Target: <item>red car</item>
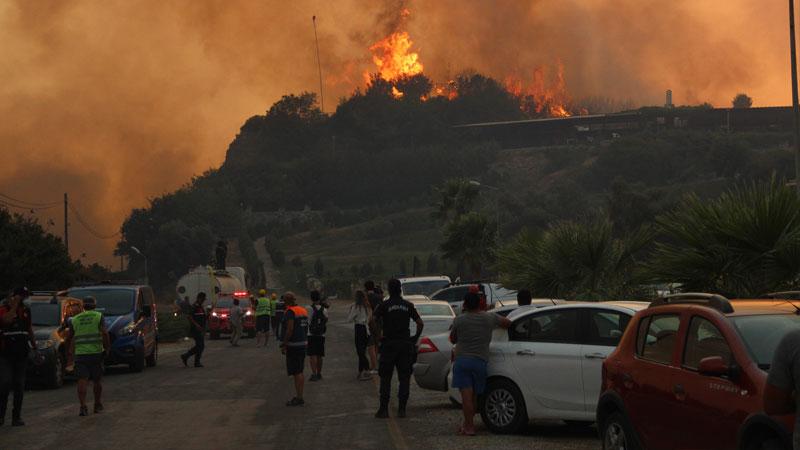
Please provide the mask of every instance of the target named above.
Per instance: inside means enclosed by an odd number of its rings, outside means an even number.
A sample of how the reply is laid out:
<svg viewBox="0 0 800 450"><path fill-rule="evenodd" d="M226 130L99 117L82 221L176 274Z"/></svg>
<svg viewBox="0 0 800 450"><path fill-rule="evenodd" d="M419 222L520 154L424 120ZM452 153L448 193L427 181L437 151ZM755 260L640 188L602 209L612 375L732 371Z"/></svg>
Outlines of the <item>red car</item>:
<svg viewBox="0 0 800 450"><path fill-rule="evenodd" d="M678 294L658 299L634 316L617 348L604 362L602 369L602 387L597 409L597 421L604 449L791 449L794 415L770 417L763 412L763 396L768 370L778 343L787 332L800 327L800 309L787 300L731 300L713 294Z"/></svg>
<svg viewBox="0 0 800 450"><path fill-rule="evenodd" d="M232 332L229 320L230 309L233 304L233 297L223 297L218 299L215 306L211 308L209 316L208 328L211 339L219 339L221 334L229 334ZM252 338L256 335L255 318L255 313L247 297L247 292L243 293L236 293L235 296L240 301L239 306L245 311L245 315L243 319L243 333Z"/></svg>

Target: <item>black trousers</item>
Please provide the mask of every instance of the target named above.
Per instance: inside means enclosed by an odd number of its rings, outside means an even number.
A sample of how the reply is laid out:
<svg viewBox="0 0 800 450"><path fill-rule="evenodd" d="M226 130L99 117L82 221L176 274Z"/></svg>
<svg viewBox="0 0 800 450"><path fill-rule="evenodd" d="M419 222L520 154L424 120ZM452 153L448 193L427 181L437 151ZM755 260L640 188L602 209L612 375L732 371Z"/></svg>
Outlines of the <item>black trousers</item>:
<svg viewBox="0 0 800 450"><path fill-rule="evenodd" d="M204 331L200 330L196 330L193 326L190 332L190 337L194 338L195 344L186 354L187 358L194 355L195 359L195 364L199 363L203 353L204 349Z"/></svg>
<svg viewBox="0 0 800 450"><path fill-rule="evenodd" d="M390 396L392 375L395 369L397 370L399 383L398 392L398 398L400 407L404 408L407 403L409 397L410 383L410 379L412 372L413 359L415 352L415 347L411 340L395 340L391 341L382 341L380 348L379 366L380 384L380 404L382 408L388 407Z"/></svg>
<svg viewBox="0 0 800 450"><path fill-rule="evenodd" d="M5 419L9 394L13 391L13 401L12 418L17 419L21 418L21 412L25 383L25 379L27 363L27 359L15 360L0 356L0 419Z"/></svg>
<svg viewBox="0 0 800 450"><path fill-rule="evenodd" d="M358 362L359 372L361 372L369 370L369 361L366 354L368 339L367 329L366 325L360 324L355 324L355 345L358 358Z"/></svg>

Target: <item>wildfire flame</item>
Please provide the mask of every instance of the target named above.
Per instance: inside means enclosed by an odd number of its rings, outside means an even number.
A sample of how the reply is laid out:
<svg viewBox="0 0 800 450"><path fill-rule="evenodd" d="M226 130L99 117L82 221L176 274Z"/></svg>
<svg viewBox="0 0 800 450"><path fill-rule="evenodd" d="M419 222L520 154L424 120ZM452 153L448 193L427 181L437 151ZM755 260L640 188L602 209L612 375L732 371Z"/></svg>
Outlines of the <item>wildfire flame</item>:
<svg viewBox="0 0 800 450"><path fill-rule="evenodd" d="M547 71L542 65L534 69L528 83L518 76L511 75L505 78L505 87L511 94L519 99L521 109L530 115L535 116L560 117L568 117L572 115L567 105L572 101L567 92L564 76L563 64L558 60L555 75L549 81Z"/></svg>

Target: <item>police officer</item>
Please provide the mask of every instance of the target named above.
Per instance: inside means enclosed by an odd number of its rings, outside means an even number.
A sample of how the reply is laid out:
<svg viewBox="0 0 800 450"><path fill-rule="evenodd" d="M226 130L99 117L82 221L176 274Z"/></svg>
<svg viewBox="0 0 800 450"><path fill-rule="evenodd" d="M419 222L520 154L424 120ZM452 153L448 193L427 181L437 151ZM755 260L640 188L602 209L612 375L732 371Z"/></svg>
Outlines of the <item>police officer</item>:
<svg viewBox="0 0 800 450"><path fill-rule="evenodd" d="M257 300L255 316L256 316L256 328L257 334L256 347L260 346L262 341L264 346L268 345L268 341L270 326L270 320L272 307L270 301L266 295L266 290L262 289L259 292L259 297Z"/></svg>
<svg viewBox="0 0 800 450"><path fill-rule="evenodd" d="M207 313L203 306L206 296L205 292L198 292L196 300L192 307L192 314L188 317L190 322L190 336L195 340L195 345L187 352L180 356L185 367L189 358L194 354L194 367L203 367L200 361L204 348L205 329L207 320Z"/></svg>
<svg viewBox="0 0 800 450"><path fill-rule="evenodd" d="M415 349L415 345L423 330L424 324L413 304L402 298L400 281L392 278L388 283L389 299L381 303L374 312L373 318L376 322L380 337L380 352L379 365L380 387L380 406L375 415L376 418L388 418L388 407L390 398L391 380L396 367L399 381L398 398L399 402L398 417L402 418L406 417L406 408L409 396L410 380ZM416 334L410 338L409 326L412 319L416 324Z"/></svg>
<svg viewBox="0 0 800 450"><path fill-rule="evenodd" d="M104 356L108 353L110 346L110 341L103 318L102 314L95 310L96 304L94 297L88 296L83 299L84 311L73 317L69 326L68 339L73 350L75 369L75 373L78 379L77 386L78 397L80 402L80 416L88 416L88 407L86 406L87 386L89 380L93 381L94 407L94 413L100 413L103 409L101 398L102 392L102 380Z"/></svg>
<svg viewBox="0 0 800 450"><path fill-rule="evenodd" d="M36 351L36 341L32 330L30 311L22 301L30 295L26 288L22 287L14 289L6 304L0 306L0 425L3 425L5 419L8 399L10 392L13 391L12 426L24 426L21 416L29 345Z"/></svg>

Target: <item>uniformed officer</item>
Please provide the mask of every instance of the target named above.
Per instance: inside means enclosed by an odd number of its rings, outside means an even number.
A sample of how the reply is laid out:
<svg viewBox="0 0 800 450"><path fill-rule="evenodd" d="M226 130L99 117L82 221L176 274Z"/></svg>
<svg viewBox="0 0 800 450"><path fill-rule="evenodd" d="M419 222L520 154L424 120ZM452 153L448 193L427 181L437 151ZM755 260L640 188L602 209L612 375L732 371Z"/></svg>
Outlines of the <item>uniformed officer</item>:
<svg viewBox="0 0 800 450"><path fill-rule="evenodd" d="M375 415L376 418L388 418L388 407L390 398L391 380L396 367L399 381L398 401L399 399L398 417L402 418L406 416L406 407L409 397L410 379L415 351L415 345L423 330L424 324L413 304L402 298L401 283L396 278L388 281L389 299L381 303L376 309L373 316L380 334L380 352L379 365L380 387L380 406ZM416 322L416 334L410 338L409 326L412 319Z"/></svg>
<svg viewBox="0 0 800 450"><path fill-rule="evenodd" d="M0 307L0 425L4 424L9 394L13 391L12 426L24 426L21 416L29 348L36 352L36 340L32 330L30 310L24 305L23 300L29 296L27 288L21 287L14 290L6 303Z"/></svg>
<svg viewBox="0 0 800 450"><path fill-rule="evenodd" d="M265 289L261 289L259 292L259 297L257 300L255 316L256 316L256 329L257 333L256 342L256 347L260 346L262 341L264 346L268 345L268 341L270 326L270 322L272 307L270 300L267 298Z"/></svg>
<svg viewBox="0 0 800 450"><path fill-rule="evenodd" d="M201 359L204 348L205 331L207 319L207 313L203 305L206 299L206 292L199 292L192 307L192 314L188 316L190 324L190 336L195 340L195 345L187 352L180 356L182 362L186 367L190 357L194 354L194 367L204 367L201 363Z"/></svg>
<svg viewBox="0 0 800 450"><path fill-rule="evenodd" d="M84 311L73 317L69 326L68 339L73 350L75 365L75 373L78 379L77 386L78 397L80 402L80 416L88 416L88 409L86 405L87 385L90 379L93 383L94 405L94 413L100 413L103 409L101 398L102 390L102 378L104 358L110 347L110 341L103 318L102 314L95 310L96 304L94 297L88 296L83 299Z"/></svg>
<svg viewBox="0 0 800 450"><path fill-rule="evenodd" d="M287 292L283 297L286 307L286 311L282 319L282 340L281 349L286 358L287 375L293 378L296 396L287 402L286 406L301 406L305 404L303 397L304 379L303 371L306 352L308 324L308 315L306 309L296 305L296 298L292 292Z"/></svg>

